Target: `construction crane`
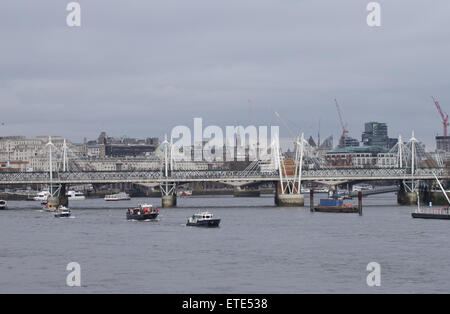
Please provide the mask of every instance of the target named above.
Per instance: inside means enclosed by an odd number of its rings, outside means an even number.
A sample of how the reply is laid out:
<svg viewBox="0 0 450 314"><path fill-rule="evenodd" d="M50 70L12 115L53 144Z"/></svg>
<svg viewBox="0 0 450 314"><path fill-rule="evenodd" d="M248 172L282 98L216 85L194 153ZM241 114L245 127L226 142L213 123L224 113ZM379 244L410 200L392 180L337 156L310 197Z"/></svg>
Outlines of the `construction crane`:
<svg viewBox="0 0 450 314"><path fill-rule="evenodd" d="M342 137L346 137L344 136L350 131L347 128L347 123L344 123L344 122L341 111L340 107L336 99L334 99L336 106L340 121L340 122L342 129Z"/></svg>
<svg viewBox="0 0 450 314"><path fill-rule="evenodd" d="M443 149L446 153L447 149L446 143L447 137L447 127L449 124L448 119L449 121L449 115L444 112L443 111L438 101L432 96L431 97L437 109L441 116L443 125Z"/></svg>
<svg viewBox="0 0 450 314"><path fill-rule="evenodd" d="M279 120L287 129L292 137L293 138L297 137L294 134L294 133L284 120L282 119L278 112L275 111L274 113L275 115Z"/></svg>

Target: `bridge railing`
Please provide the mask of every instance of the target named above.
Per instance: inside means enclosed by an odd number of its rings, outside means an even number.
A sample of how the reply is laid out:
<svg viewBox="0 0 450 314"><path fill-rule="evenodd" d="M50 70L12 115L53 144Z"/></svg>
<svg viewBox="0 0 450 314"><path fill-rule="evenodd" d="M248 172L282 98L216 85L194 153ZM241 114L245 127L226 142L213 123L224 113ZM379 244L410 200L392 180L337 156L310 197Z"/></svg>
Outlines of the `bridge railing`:
<svg viewBox="0 0 450 314"><path fill-rule="evenodd" d="M160 171L117 171L119 172L112 171L102 172L61 172L57 175L57 179L64 181L90 179L112 180L123 180L136 179L140 180L153 179L159 179L163 177L163 173Z"/></svg>
<svg viewBox="0 0 450 314"><path fill-rule="evenodd" d="M302 176L306 178L323 177L335 177L339 178L366 177L368 178L373 177L384 177L388 178L392 177L401 178L408 178L413 176L410 169L394 168L337 168L333 169L325 169L307 170L302 172ZM420 177L427 176L433 176L433 172L438 176L444 177L448 176L448 172L446 168L421 168L416 170L414 176Z"/></svg>
<svg viewBox="0 0 450 314"><path fill-rule="evenodd" d="M201 178L213 179L215 178L219 179L236 178L267 178L278 177L278 171L266 172L257 172L229 171L198 171L194 172L184 171L171 172L171 178L178 179Z"/></svg>

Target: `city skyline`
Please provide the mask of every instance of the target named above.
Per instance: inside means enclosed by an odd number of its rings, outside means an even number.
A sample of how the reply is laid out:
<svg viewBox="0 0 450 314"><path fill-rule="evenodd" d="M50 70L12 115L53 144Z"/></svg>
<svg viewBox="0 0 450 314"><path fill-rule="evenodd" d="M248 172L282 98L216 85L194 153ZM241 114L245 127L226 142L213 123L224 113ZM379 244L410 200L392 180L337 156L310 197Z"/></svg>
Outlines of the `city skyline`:
<svg viewBox="0 0 450 314"><path fill-rule="evenodd" d="M86 140L87 144L92 144L92 142L97 142L102 135L112 139L116 142L121 141L127 142L127 140L134 140L142 142L152 139L158 139L162 141L166 135L167 135L170 140L170 132L166 133L161 137L156 137L150 134L134 136L110 134L108 131L103 130L98 132L97 136L92 137L84 136L78 139L70 139L58 134L48 135L33 135L29 136L22 134L16 134L12 135L4 134L0 134L0 139L4 139L10 137L24 137L30 139L41 139L45 137L50 137L54 138L65 139L76 145L82 145ZM352 141L357 141L358 145L356 146L365 146L369 145L365 138L367 129L365 129L368 124L379 124L384 125L389 130L389 126L385 122L375 121L368 121L361 123L364 127L359 135L347 134L346 136ZM324 141L330 138L333 140L333 147L339 147L342 134L331 134L327 135L321 134L320 141L320 145ZM288 137L279 137L282 150L290 150L294 142L294 138ZM437 139L430 145L428 145L419 138L417 139L425 145L428 151L435 151L438 147ZM312 139L315 145L319 144L318 134L304 134L306 139ZM389 131L386 130L388 138L385 139L391 141L389 146L392 147L398 140L398 137L392 137ZM402 136L402 140L406 142L412 137L412 133L408 136ZM442 136L440 136L441 140L442 142ZM204 140L208 140L205 137Z"/></svg>
<svg viewBox="0 0 450 314"><path fill-rule="evenodd" d="M280 125L281 138L289 139L289 133L273 114L277 110L294 131L316 136L320 120L322 138L332 134L336 140L341 131L333 99L338 98L352 136L356 138L363 129L360 120L363 113L365 121L383 121L390 125L390 136L408 138L412 131L429 147L435 147L434 136L443 134L440 120L430 96L436 96L446 112L450 111L450 98L447 91L450 66L446 60L450 48L446 38L450 24L445 9L450 7L447 1L409 1L406 9L401 2L380 1L382 8L382 25L378 28L369 28L366 23L366 3L325 1L321 3L285 1L274 7L269 1L211 3L199 0L182 3L156 1L145 3L135 1L124 7L120 2L80 1L83 15L81 28L69 28L65 23L66 3L45 0L28 4L26 12L18 2L5 1L0 4L0 32L5 46L0 63L0 102L3 108L0 133L7 135L59 134L73 141L78 141L80 132L91 138L101 130L108 130L111 134L137 137L141 134L152 134L161 138L177 124L189 125L194 117L201 117L210 124Z"/></svg>

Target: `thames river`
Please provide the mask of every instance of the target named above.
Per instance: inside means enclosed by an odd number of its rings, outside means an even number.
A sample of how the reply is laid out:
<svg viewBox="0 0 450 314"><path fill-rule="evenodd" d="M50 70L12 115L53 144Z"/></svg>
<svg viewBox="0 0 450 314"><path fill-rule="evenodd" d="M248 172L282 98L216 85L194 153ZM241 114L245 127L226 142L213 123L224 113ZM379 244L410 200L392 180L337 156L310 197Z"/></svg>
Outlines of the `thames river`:
<svg viewBox="0 0 450 314"><path fill-rule="evenodd" d="M274 206L273 195L256 198L234 198L230 196L190 197L178 197L178 208L160 209L159 221L147 222L126 221L124 209L145 202L160 206L161 199L134 199L124 202L105 202L101 198L70 202L73 218L57 219L50 213L40 211L38 202L9 201L10 210L0 212L0 293L283 293L448 293L450 289L450 254L449 243L450 221L412 219L410 214L414 207L397 206L394 193L374 196L364 199L364 213L362 217L355 214L310 213L307 200L304 208L281 208ZM199 210L208 210L223 220L219 229L207 229L185 226L186 218ZM381 265L381 287L369 287L366 282L367 264L375 261ZM81 287L66 286L67 266L69 262L77 262L81 267Z"/></svg>

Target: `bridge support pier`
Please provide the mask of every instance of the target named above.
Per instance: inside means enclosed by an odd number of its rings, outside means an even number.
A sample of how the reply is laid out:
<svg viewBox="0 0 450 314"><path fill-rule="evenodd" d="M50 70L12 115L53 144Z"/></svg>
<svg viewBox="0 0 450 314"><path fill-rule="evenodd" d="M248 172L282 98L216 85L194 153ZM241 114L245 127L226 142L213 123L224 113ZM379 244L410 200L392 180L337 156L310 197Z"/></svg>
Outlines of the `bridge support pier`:
<svg viewBox="0 0 450 314"><path fill-rule="evenodd" d="M281 183L277 183L277 187L275 195L275 203L277 206L284 207L299 207L304 206L304 196L303 194L295 193L287 193L287 191L284 192L286 193L282 193L281 188Z"/></svg>
<svg viewBox="0 0 450 314"><path fill-rule="evenodd" d="M284 207L299 207L304 206L304 195L300 194L276 194L275 197L275 203L277 206Z"/></svg>
<svg viewBox="0 0 450 314"><path fill-rule="evenodd" d="M171 194L173 195L162 195L162 207L165 208L172 207L176 207L177 199L175 194Z"/></svg>
<svg viewBox="0 0 450 314"><path fill-rule="evenodd" d="M417 203L417 194L414 192L407 192L403 190L400 190L397 195L397 200L398 204L403 205L416 205Z"/></svg>

